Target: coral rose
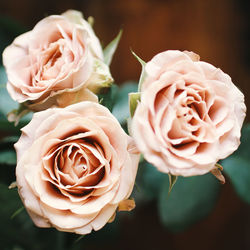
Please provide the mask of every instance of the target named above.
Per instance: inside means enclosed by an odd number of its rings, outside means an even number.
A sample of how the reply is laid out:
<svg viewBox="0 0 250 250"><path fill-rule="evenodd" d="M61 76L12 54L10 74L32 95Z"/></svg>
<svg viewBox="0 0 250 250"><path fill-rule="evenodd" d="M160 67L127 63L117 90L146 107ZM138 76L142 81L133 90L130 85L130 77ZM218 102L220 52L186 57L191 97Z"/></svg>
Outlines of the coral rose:
<svg viewBox="0 0 250 250"><path fill-rule="evenodd" d="M83 234L89 234L92 229L98 230L113 218L120 204L122 210L131 210L131 202L127 202L133 188L139 159L139 155L136 150L132 138L125 133L118 122L107 108L99 104L87 101L71 105L63 109L59 108L53 108L35 113L30 123L22 129L22 134L15 146L17 154L17 162L16 175L19 194L27 210L35 224L40 227L55 227L59 230Z"/></svg>
<svg viewBox="0 0 250 250"><path fill-rule="evenodd" d="M240 143L241 128L245 115L246 107L244 103L244 96L232 82L230 77L219 69L206 62L199 61L199 56L191 52L167 51L157 55L149 62L145 66L146 77L141 86L141 100L138 104L132 122L131 132L134 138L138 148L144 155L145 159L157 167L159 171L176 175L188 176L205 174L213 169L217 161L226 157L236 150Z"/></svg>
<svg viewBox="0 0 250 250"><path fill-rule="evenodd" d="M3 53L3 63L6 69L8 78L7 89L12 98L19 103L23 103L30 109L36 111L43 110L53 106L63 107L84 100L97 101L97 97L94 93L101 87L110 85L112 81L108 66L103 61L103 52L99 41L89 23L83 19L81 13L73 10L70 10L61 15L55 15L49 16L40 21L32 30L17 37L10 46L7 47Z"/></svg>

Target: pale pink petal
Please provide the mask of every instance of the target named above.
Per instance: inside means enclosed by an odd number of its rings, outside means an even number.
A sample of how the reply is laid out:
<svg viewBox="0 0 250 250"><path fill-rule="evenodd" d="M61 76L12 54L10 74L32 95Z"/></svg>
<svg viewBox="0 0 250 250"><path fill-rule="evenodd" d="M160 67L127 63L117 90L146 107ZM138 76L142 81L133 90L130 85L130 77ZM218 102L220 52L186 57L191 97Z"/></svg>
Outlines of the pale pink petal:
<svg viewBox="0 0 250 250"><path fill-rule="evenodd" d="M141 100L138 104L131 125L131 133L134 138L139 151L144 154L144 158L164 173L187 176L204 174L210 171L218 160L224 158L236 150L239 145L240 131L245 115L246 108L244 102L244 96L232 82L229 76L210 64L199 61L199 56L191 52L167 51L157 54L145 67L146 71L146 77L142 85Z"/></svg>
<svg viewBox="0 0 250 250"><path fill-rule="evenodd" d="M95 231L100 230L109 220L116 210L117 206L118 205L106 205L100 212L96 218L91 222L91 225Z"/></svg>
<svg viewBox="0 0 250 250"><path fill-rule="evenodd" d="M75 208L71 209L72 212L80 215L92 213L97 212L104 207L113 200L114 197L118 188L119 188L117 184L114 188L107 193L103 194L102 196L89 198L89 200L84 204Z"/></svg>
<svg viewBox="0 0 250 250"><path fill-rule="evenodd" d="M97 216L98 212L94 212L83 215L80 216L74 213L69 210L63 210L55 209L43 203L41 203L41 207L45 216L48 218L52 225L56 227L62 228L65 229L72 229L72 231L76 228L82 227L86 225L90 222Z"/></svg>

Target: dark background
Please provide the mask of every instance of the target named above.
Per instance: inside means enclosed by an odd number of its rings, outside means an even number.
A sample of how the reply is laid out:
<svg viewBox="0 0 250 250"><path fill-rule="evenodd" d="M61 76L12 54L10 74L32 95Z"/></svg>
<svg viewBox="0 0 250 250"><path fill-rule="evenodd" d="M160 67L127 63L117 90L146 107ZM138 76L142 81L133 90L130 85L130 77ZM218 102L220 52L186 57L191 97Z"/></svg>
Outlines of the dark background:
<svg viewBox="0 0 250 250"><path fill-rule="evenodd" d="M40 20L47 15L59 14L69 9L76 9L83 12L85 17L91 16L95 18L94 30L105 46L113 39L121 28L124 32L120 43L111 66L111 71L117 83L121 84L128 80L135 80L139 78L141 68L139 64L130 53L130 48L146 61L150 60L155 54L168 49L190 50L200 55L202 60L206 61L220 68L231 76L234 82L242 91L245 95L247 107L249 106L250 98L249 94L250 74L250 0L244 0L100 0L73 0L69 1L63 0L58 1L48 0L39 1L31 0L0 0L0 17L10 17L29 30ZM129 214L120 218L121 232L114 242L110 241L105 241L101 248L93 242L84 248L89 250L96 249L168 249L172 250L179 249L194 250L229 249L250 249L250 207L239 199L231 185L228 178L226 183L223 187L217 205L211 214L205 219L184 232L176 234L170 233L160 223L157 213L156 203L152 202L144 206L138 206L133 214ZM9 41L3 41L1 46L6 46Z"/></svg>

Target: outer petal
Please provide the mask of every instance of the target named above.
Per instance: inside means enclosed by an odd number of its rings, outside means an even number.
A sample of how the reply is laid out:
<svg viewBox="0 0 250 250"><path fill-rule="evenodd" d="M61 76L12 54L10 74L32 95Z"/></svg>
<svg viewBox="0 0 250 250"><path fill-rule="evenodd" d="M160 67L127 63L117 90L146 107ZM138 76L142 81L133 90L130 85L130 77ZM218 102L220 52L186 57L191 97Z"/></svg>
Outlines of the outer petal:
<svg viewBox="0 0 250 250"><path fill-rule="evenodd" d="M83 19L83 16L81 12L73 10L69 10L65 12L62 15L72 22L80 25L83 29L87 30L88 33L90 37L91 43L91 48L95 54L95 56L102 60L103 60L103 54L101 45L99 40L96 36L91 26L87 21Z"/></svg>

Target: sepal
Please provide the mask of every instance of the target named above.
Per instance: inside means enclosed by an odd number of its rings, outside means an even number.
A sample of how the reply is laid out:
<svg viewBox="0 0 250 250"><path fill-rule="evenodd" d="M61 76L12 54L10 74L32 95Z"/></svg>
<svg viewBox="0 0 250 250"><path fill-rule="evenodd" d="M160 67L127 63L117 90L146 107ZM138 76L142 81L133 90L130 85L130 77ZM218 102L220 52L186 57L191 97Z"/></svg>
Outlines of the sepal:
<svg viewBox="0 0 250 250"><path fill-rule="evenodd" d="M98 94L102 88L107 88L111 86L113 82L113 78L112 77L108 66L102 61L98 59L94 59L93 72L90 78L87 83L87 88L91 91L96 94Z"/></svg>
<svg viewBox="0 0 250 250"><path fill-rule="evenodd" d="M226 180L225 182L225 177L223 175L221 171L223 170L223 168L220 164L216 163L214 167L210 172L219 180L221 184L225 184Z"/></svg>
<svg viewBox="0 0 250 250"><path fill-rule="evenodd" d="M168 194L170 194L178 178L179 177L171 174L168 174L169 178L169 189Z"/></svg>
<svg viewBox="0 0 250 250"><path fill-rule="evenodd" d="M142 87L142 85L147 76L145 68L146 64L146 62L144 61L137 55L131 50L131 52L134 56L140 63L142 67L142 69L138 85L138 92L140 92Z"/></svg>
<svg viewBox="0 0 250 250"><path fill-rule="evenodd" d="M27 114L31 112L27 107L25 104L19 104L19 105L18 109L15 109L13 110L7 114L7 118L9 122L14 122L14 125L17 126L21 118Z"/></svg>
<svg viewBox="0 0 250 250"><path fill-rule="evenodd" d="M115 39L110 42L105 48L103 51L104 55L104 60L105 64L110 65L114 54L118 46L120 39L122 35L122 30L120 30L118 34L115 38Z"/></svg>
<svg viewBox="0 0 250 250"><path fill-rule="evenodd" d="M134 92L130 93L129 94L129 104L130 114L131 118L133 118L135 111L139 101L140 101L141 93L137 92L138 93L132 93Z"/></svg>
<svg viewBox="0 0 250 250"><path fill-rule="evenodd" d="M124 200L119 203L118 207L118 211L130 211L134 209L135 207L135 203L134 199L126 199L128 200Z"/></svg>

